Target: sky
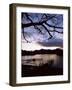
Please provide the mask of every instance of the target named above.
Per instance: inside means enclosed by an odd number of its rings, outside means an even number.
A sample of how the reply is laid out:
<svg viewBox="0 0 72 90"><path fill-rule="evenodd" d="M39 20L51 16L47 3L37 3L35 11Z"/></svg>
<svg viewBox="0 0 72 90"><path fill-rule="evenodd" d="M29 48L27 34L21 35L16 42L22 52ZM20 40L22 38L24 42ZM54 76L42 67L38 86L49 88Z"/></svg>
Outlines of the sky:
<svg viewBox="0 0 72 90"><path fill-rule="evenodd" d="M33 26L28 27L24 28L20 28L22 29L21 33L23 34L21 34L22 50L32 50L47 49L55 49L57 47L63 47L63 34L62 34L55 32L51 32L52 37L53 36L50 40L49 38L48 40L49 36L47 32L44 28L44 27L43 27L40 25L37 27L40 28L43 34L39 33L39 31ZM50 26L51 25L58 27L62 27L62 29L60 28L56 28L55 29L56 30L60 32L63 32L63 15L61 14L53 14L47 13L49 14L46 13L48 19L47 22ZM30 19L34 22L38 22L42 21L46 19L46 16L42 17L44 13L26 13L28 14ZM22 22L24 24L31 23L30 20L29 20L25 17L25 13L22 13L21 23ZM44 22L45 28L46 27L50 30L54 30L54 29L53 27L51 27L47 26ZM49 20L50 16L51 18L52 16L56 16L55 17ZM24 31L25 38L24 40L23 33L23 29ZM28 41L30 42L27 42Z"/></svg>

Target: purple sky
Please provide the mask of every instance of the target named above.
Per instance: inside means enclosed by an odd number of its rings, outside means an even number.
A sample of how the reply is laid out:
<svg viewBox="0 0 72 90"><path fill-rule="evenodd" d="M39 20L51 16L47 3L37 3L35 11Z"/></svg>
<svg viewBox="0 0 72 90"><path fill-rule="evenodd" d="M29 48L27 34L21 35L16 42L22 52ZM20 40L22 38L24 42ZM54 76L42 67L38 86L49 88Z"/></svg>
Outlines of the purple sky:
<svg viewBox="0 0 72 90"><path fill-rule="evenodd" d="M45 47L54 46L63 46L63 34L60 34L56 32L51 32L51 33L53 37L52 38L48 40L48 36L49 38L48 33L44 30L45 29L40 26L38 27L41 28L41 29L44 34L40 34L38 31L38 30L35 29L34 26L29 26L31 27L27 27L21 30L24 30L25 36L25 37L29 42L30 43L36 43L40 45ZM52 19L55 19L53 20L48 20L47 23L51 25L56 25L58 27L63 27L63 15L59 14L55 14L56 17ZM33 21L34 22L40 21L42 14L38 13L28 13L31 17L31 18ZM22 19L22 23L28 23L29 22L24 16ZM27 43L28 44L24 38L22 34L22 44ZM62 29L56 28L56 30L61 32L64 30ZM45 26L51 30L53 30L53 28L51 27ZM49 17L52 15L55 15L53 14L46 14L50 16ZM24 13L21 14L24 15Z"/></svg>

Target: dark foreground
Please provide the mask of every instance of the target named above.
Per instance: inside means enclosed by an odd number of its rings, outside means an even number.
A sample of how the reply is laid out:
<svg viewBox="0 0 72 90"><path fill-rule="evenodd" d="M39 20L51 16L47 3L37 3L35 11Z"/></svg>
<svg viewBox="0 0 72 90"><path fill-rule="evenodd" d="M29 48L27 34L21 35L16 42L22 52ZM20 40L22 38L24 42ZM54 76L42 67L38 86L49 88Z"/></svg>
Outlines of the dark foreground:
<svg viewBox="0 0 72 90"><path fill-rule="evenodd" d="M63 68L61 68L51 67L50 65L46 64L41 66L36 66L26 65L22 65L22 73L21 71L22 75L20 76L25 77L38 76L46 76L59 75L63 75Z"/></svg>

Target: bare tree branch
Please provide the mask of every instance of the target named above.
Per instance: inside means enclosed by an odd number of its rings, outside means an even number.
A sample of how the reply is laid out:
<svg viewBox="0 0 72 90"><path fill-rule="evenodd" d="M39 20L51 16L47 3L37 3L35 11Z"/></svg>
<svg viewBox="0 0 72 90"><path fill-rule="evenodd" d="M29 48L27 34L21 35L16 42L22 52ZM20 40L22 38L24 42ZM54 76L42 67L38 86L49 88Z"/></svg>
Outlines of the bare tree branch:
<svg viewBox="0 0 72 90"><path fill-rule="evenodd" d="M25 16L27 20L28 19L28 22L27 23L23 23L21 24L22 25L22 30L23 30L22 34L23 33L23 37L24 37L25 41L30 42L26 38L25 36L24 28L30 27L33 26L36 30L38 30L40 34L45 34L41 31L44 30L47 31L49 37L48 39L51 39L54 36L51 34L51 32L57 32L57 33L63 34L63 31L59 31L55 29L62 29L63 30L63 27L61 27L58 25L60 22L55 24L55 25L54 24L53 25L48 23L49 20L53 20L54 18L56 18L56 15L49 15L49 14L44 14L41 16L40 20L38 19L38 21L34 22L32 18L28 13L24 13ZM42 29L39 26L42 26L44 29ZM52 28L53 30L50 30L50 28ZM22 18L23 18L23 15L22 15ZM49 27L51 27L49 28ZM58 17L58 16L57 16ZM37 17L38 18L38 17Z"/></svg>
<svg viewBox="0 0 72 90"><path fill-rule="evenodd" d="M25 13L25 14L27 18L27 20L28 18L31 23L33 23L33 22L27 13Z"/></svg>
<svg viewBox="0 0 72 90"><path fill-rule="evenodd" d="M56 28L63 29L63 27L59 27L51 25L46 22L45 23L46 25L50 27Z"/></svg>
<svg viewBox="0 0 72 90"><path fill-rule="evenodd" d="M34 26L36 30L37 28L39 32L39 33L43 34L41 29L37 26L36 25Z"/></svg>
<svg viewBox="0 0 72 90"><path fill-rule="evenodd" d="M27 43L29 43L31 42L26 39L24 29L22 35L23 33L23 37Z"/></svg>
<svg viewBox="0 0 72 90"><path fill-rule="evenodd" d="M49 31L46 26L42 25L48 33L50 36L48 39L51 39L53 37Z"/></svg>
<svg viewBox="0 0 72 90"><path fill-rule="evenodd" d="M60 32L56 30L48 30L51 32L56 32L62 34L64 33L62 32Z"/></svg>
<svg viewBox="0 0 72 90"><path fill-rule="evenodd" d="M47 21L44 21L40 22L35 22L24 24L22 22L22 28L24 28L37 25L42 25L44 23L50 27L56 28L63 29L63 27L59 27L51 25L47 23L45 22Z"/></svg>

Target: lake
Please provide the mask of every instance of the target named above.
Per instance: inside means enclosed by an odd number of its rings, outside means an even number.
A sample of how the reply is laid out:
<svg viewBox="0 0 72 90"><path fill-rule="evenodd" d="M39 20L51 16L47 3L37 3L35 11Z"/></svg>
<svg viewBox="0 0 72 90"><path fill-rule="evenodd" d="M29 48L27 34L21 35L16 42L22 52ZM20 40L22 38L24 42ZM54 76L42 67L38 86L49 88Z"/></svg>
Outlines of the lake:
<svg viewBox="0 0 72 90"><path fill-rule="evenodd" d="M37 54L35 55L28 55L22 56L22 65L27 65L36 66L40 66L47 63L51 65L53 66L51 67L55 67L62 68L63 66L63 56L61 56L54 54Z"/></svg>

